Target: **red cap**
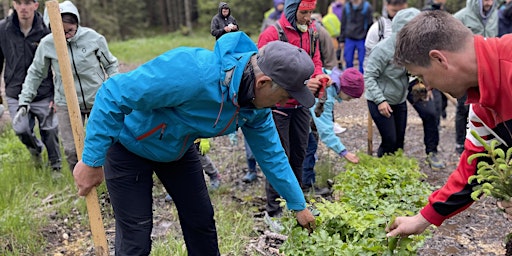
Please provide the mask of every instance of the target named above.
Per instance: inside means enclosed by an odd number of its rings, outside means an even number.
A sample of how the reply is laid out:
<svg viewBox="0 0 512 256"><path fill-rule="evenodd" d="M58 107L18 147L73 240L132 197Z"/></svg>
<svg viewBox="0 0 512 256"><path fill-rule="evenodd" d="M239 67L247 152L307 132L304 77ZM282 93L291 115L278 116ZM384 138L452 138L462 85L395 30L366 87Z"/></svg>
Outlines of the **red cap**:
<svg viewBox="0 0 512 256"><path fill-rule="evenodd" d="M298 10L314 10L316 7L316 0L302 0L299 5Z"/></svg>

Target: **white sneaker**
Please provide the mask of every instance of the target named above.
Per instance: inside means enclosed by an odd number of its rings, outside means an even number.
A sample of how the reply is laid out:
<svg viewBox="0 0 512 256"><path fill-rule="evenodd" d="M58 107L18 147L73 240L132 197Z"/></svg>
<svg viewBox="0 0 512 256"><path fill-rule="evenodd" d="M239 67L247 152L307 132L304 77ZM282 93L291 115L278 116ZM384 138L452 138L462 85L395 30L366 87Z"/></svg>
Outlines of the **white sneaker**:
<svg viewBox="0 0 512 256"><path fill-rule="evenodd" d="M341 127L338 123L334 122L334 127L333 127L335 134L340 134L346 131L348 129L346 128Z"/></svg>

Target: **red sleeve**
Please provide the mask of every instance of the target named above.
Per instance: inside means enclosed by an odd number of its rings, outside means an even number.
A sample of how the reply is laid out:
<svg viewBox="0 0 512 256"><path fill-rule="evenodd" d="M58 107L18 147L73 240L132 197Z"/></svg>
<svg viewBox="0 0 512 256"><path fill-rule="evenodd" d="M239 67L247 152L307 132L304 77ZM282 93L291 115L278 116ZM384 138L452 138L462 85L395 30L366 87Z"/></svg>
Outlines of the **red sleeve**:
<svg viewBox="0 0 512 256"><path fill-rule="evenodd" d="M312 58L313 62L315 66L315 69L313 74L312 77L315 77L316 75L323 74L323 69L322 71L323 64L321 60L320 48L319 44L319 40L316 40L315 44L316 44L315 48L315 52Z"/></svg>
<svg viewBox="0 0 512 256"><path fill-rule="evenodd" d="M257 47L260 48L272 41L275 41L279 39L278 37L278 33L275 27L273 26L268 26L260 35L258 39Z"/></svg>

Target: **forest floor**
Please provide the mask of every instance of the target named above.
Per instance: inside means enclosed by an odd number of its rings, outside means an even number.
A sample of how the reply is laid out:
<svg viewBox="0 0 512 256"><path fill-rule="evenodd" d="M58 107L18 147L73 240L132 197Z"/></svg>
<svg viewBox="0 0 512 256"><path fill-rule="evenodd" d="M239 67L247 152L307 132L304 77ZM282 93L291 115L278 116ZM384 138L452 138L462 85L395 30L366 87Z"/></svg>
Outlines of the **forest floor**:
<svg viewBox="0 0 512 256"><path fill-rule="evenodd" d="M427 240L422 248L418 251L418 255L465 255L505 255L505 249L503 239L510 231L512 222L507 221L497 210L495 200L491 198L485 198L473 204L465 211L447 220L439 228L433 228L432 237ZM404 153L408 156L417 158L422 172L427 175L426 181L437 188L443 185L449 175L456 167L459 157L455 151L454 126L455 107L450 102L447 109L447 118L442 120L440 134L439 157L446 162L447 168L440 171L433 171L424 162L425 157L423 139L423 130L421 121L412 106L408 104L408 118ZM246 170L244 163L244 154L239 154L239 159L232 161L234 151L243 152L243 142L234 148L230 143L228 137L213 138L213 147L210 154L220 169L222 177L222 186L233 191L242 191L248 195L258 195L253 203L260 209L264 211L264 179L260 172L260 178L252 184L245 184L240 181ZM58 217L52 220L50 225L43 231L49 240L46 251L48 255L93 255L92 246L84 253L82 245L91 243L86 240L91 239L88 227L78 225L66 225L67 219ZM354 152L367 152L367 110L366 99L357 99L347 102L336 105L335 113L336 121L348 130L339 136L347 148ZM179 223L170 222L163 213L171 204L163 200L164 194L160 194L161 198L154 199L154 205L155 212L154 221L154 235L158 237L170 232L180 232ZM259 247L260 254L275 255L276 244L260 244L265 240L260 237L253 237L248 246L247 251L254 252L254 248ZM103 216L110 246L113 246L115 228L110 210ZM261 214L254 214L255 222L255 227L263 237L266 227ZM380 135L373 124L373 152L374 156L380 142ZM321 142L319 148L319 158L325 157L329 152ZM99 197L103 208L108 207L108 198L104 195ZM65 233L73 237L73 243L59 235ZM7 112L0 122L8 122L9 118Z"/></svg>

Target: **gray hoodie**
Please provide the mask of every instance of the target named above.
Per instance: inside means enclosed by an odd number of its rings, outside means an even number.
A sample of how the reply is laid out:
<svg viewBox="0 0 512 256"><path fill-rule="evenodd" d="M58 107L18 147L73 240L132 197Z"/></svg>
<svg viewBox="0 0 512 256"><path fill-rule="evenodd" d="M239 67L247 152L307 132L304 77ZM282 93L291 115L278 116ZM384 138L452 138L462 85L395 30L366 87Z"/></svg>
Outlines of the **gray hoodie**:
<svg viewBox="0 0 512 256"><path fill-rule="evenodd" d="M399 11L393 19L392 24L392 34L387 38L379 42L372 50L368 58L364 74L365 88L365 98L377 104L387 101L391 105L396 105L404 102L407 96L408 78L405 68L400 66L396 66L393 62L393 56L395 51L396 35L410 20L421 12L415 8L408 8Z"/></svg>
<svg viewBox="0 0 512 256"><path fill-rule="evenodd" d="M460 10L453 16L458 19L475 34L481 35L485 37L496 37L498 34L498 14L496 4L497 0L494 0L494 4L487 14L483 12L483 5L482 0L467 0L466 7Z"/></svg>
<svg viewBox="0 0 512 256"><path fill-rule="evenodd" d="M74 82L79 104L81 111L86 113L90 111L93 106L94 101L97 90L108 77L118 73L118 61L109 50L106 39L100 34L90 28L82 27L78 23L78 27L75 36L67 40L67 45ZM54 78L55 90L54 100L56 105L60 107L66 107L66 101L60 68L54 43L53 34L49 34L40 40L41 41L37 49L32 63L27 72L19 99L19 105L27 105L33 100L37 93L37 90L44 76L51 67L55 74ZM80 17L76 7L71 1L63 1L59 6L61 13L70 13L75 15L80 23ZM49 22L48 16L45 14L45 22Z"/></svg>

